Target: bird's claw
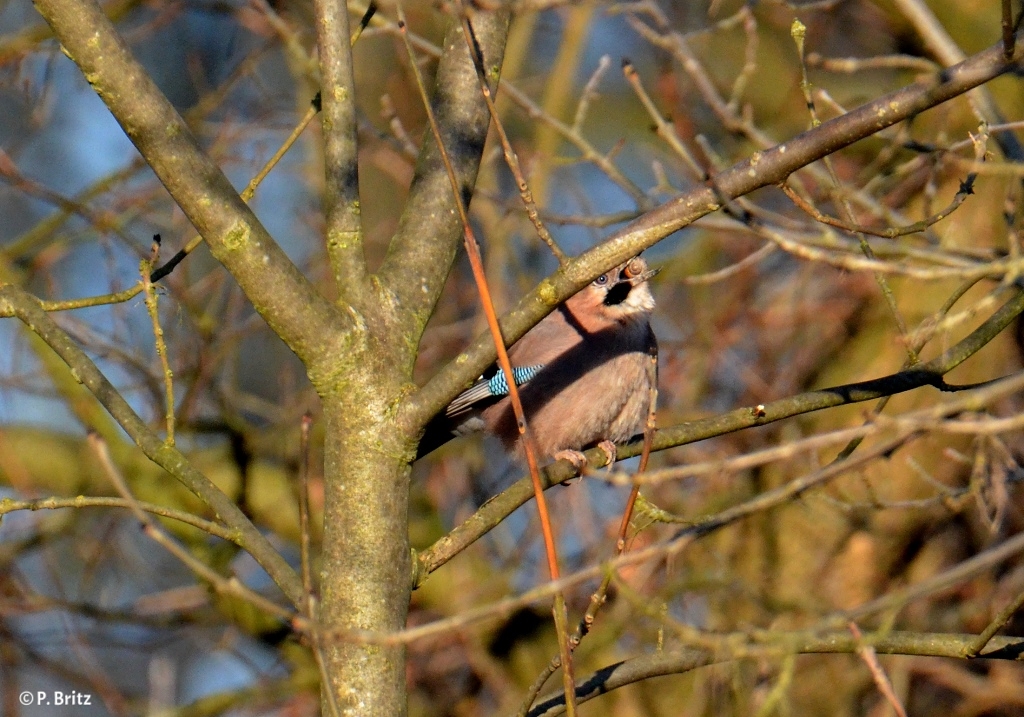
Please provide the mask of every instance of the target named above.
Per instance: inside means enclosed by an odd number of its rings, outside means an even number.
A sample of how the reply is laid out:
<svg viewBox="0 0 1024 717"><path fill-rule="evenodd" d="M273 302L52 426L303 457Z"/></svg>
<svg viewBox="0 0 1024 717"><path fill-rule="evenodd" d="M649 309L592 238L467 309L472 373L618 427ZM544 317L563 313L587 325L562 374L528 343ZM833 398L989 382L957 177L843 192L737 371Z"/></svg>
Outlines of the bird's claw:
<svg viewBox="0 0 1024 717"><path fill-rule="evenodd" d="M584 453L576 450L567 449L556 452L552 457L556 460L565 460L572 464L578 476L582 476L588 464L588 459ZM605 467L610 468L615 463L617 455L617 449L615 443L609 440L603 440L596 445L605 453L606 459Z"/></svg>
<svg viewBox="0 0 1024 717"><path fill-rule="evenodd" d="M617 449L615 443L609 440L603 440L597 445L605 454L607 458L607 461L604 466L609 469L613 466L617 458Z"/></svg>
<svg viewBox="0 0 1024 717"><path fill-rule="evenodd" d="M552 457L556 460L565 460L572 464L576 472L577 476L581 476L588 463L586 456L582 452L575 450L568 449L556 452ZM564 481L562 485L570 483L568 481Z"/></svg>

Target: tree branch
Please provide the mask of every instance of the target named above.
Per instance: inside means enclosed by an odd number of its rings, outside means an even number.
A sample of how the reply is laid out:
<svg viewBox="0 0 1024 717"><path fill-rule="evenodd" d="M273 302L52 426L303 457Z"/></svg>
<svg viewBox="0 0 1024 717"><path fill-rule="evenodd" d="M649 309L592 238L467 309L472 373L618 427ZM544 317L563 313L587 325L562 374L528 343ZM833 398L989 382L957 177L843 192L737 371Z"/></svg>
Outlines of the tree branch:
<svg viewBox="0 0 1024 717"><path fill-rule="evenodd" d="M1024 57L1022 42L1017 42L1013 62L1004 62L1001 42L942 72L929 81L916 83L888 94L762 152L755 152L751 157L716 175L711 182L687 191L646 214L546 278L502 318L502 334L509 343L518 339L554 308L598 276L700 218L721 208L724 203L766 186L782 182L795 171L857 141L951 99L1010 70ZM435 375L407 403L403 417L413 429L422 426L494 361L494 347L486 334Z"/></svg>
<svg viewBox="0 0 1024 717"><path fill-rule="evenodd" d="M355 85L353 73L348 11L344 0L314 0L314 10L320 72L322 109L321 113L326 173L325 193L326 215L326 246L339 296L350 297L353 303L361 306L368 286L360 218L357 152Z"/></svg>
<svg viewBox="0 0 1024 717"><path fill-rule="evenodd" d="M268 324L308 366L317 366L317 359L340 352L345 338L338 330L353 325L312 287L256 218L212 159L203 151L185 123L140 64L94 0L40 0L35 4L65 49L199 233L204 237L216 258L227 268Z"/></svg>
<svg viewBox="0 0 1024 717"><path fill-rule="evenodd" d="M462 239L462 229L449 180L436 143L429 139L423 143L405 208L378 276L382 285L402 308L401 320L407 322L414 334L411 339L417 342L437 302ZM441 131L442 139L461 184L462 201L469 206L490 122L490 114L481 94L475 69L458 22L454 22L447 32L436 78L432 107ZM492 91L496 88L509 28L510 14L506 9L492 12L480 11L473 14L473 25Z"/></svg>
<svg viewBox="0 0 1024 717"><path fill-rule="evenodd" d="M163 468L209 506L223 523L237 534L231 541L241 546L264 568L293 604L299 606L303 596L301 580L295 572L231 499L189 462L186 456L157 437L91 360L42 308L34 296L8 284L0 286L0 309L11 312L44 341L70 368L75 378L88 388L150 460Z"/></svg>
<svg viewBox="0 0 1024 717"><path fill-rule="evenodd" d="M793 654L854 654L861 644L869 644L880 654L928 656L961 658L976 636L964 634L901 632L864 636L860 642L847 630L824 634L773 632L763 641L751 644L745 635L720 636L724 645L733 637L743 640L745 644L723 655L716 655L710 650L691 648L656 652L611 665L578 682L576 698L581 703L623 686L655 677L681 674L701 667L741 658L762 659ZM980 657L1018 661L1024 659L1024 641L1018 637L1003 637L991 640L990 650ZM531 717L552 717L564 713L564 695L551 693L527 714Z"/></svg>
<svg viewBox="0 0 1024 717"><path fill-rule="evenodd" d="M876 379L810 391L767 403L761 406L739 408L724 414L657 430L652 450L662 450L820 410L889 396L929 385L944 388L943 376L982 348L1024 311L1024 290L1019 289L1016 294L972 333L933 360L910 369ZM526 476L486 503L469 518L417 556L417 585L433 571L498 524L533 496L530 478ZM546 466L540 478L545 489L572 478L576 472L566 460ZM619 460L640 454L642 441L633 441L617 449ZM602 449L594 448L586 453L591 466L601 466L606 458Z"/></svg>

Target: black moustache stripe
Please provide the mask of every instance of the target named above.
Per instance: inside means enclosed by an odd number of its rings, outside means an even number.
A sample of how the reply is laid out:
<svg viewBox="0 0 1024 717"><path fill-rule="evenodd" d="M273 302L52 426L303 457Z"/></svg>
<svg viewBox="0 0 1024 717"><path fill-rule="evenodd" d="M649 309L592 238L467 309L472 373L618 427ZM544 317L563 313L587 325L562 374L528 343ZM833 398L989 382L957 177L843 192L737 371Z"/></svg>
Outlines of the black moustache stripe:
<svg viewBox="0 0 1024 717"><path fill-rule="evenodd" d="M629 282L622 281L613 286L607 293L604 299L603 303L608 306L618 305L625 301L633 287Z"/></svg>

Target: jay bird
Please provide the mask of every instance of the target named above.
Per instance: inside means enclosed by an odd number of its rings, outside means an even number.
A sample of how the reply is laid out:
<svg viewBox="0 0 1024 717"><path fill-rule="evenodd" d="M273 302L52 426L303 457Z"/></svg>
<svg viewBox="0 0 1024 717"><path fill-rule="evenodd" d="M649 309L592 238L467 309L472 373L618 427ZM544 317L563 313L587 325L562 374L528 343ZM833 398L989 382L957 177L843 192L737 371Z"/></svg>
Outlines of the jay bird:
<svg viewBox="0 0 1024 717"><path fill-rule="evenodd" d="M623 442L642 430L647 416L651 385L650 357L656 353L656 340L648 320L655 304L647 281L658 271L649 269L645 260L638 256L604 274L563 303L514 344L508 351L526 417L541 458L569 459L579 471L587 462L580 449L598 443L614 463L616 442ZM524 454L504 374L494 366L478 382L454 399L447 409L429 422L419 446L418 459L456 436L483 430L497 436L512 455L520 460Z"/></svg>

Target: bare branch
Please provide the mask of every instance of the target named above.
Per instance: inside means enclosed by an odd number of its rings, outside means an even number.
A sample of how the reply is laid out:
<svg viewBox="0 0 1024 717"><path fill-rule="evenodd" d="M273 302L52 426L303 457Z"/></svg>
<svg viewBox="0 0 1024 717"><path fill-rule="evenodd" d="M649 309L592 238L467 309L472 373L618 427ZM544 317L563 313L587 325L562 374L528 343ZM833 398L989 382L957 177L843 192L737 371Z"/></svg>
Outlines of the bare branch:
<svg viewBox="0 0 1024 717"><path fill-rule="evenodd" d="M260 563L294 605L299 606L303 595L302 582L295 572L231 499L190 463L182 453L156 436L91 360L40 306L36 298L12 286L0 284L0 311L8 311L19 319L53 349L70 368L74 376L92 392L130 437L152 461L166 470L213 509L218 518L238 533L236 541Z"/></svg>
<svg viewBox="0 0 1024 717"><path fill-rule="evenodd" d="M320 359L338 354L343 329L352 325L309 284L238 195L226 177L193 137L191 131L130 51L98 4L91 0L43 0L36 5L64 47L154 171L219 260L227 268L274 331L307 363L317 365Z"/></svg>

